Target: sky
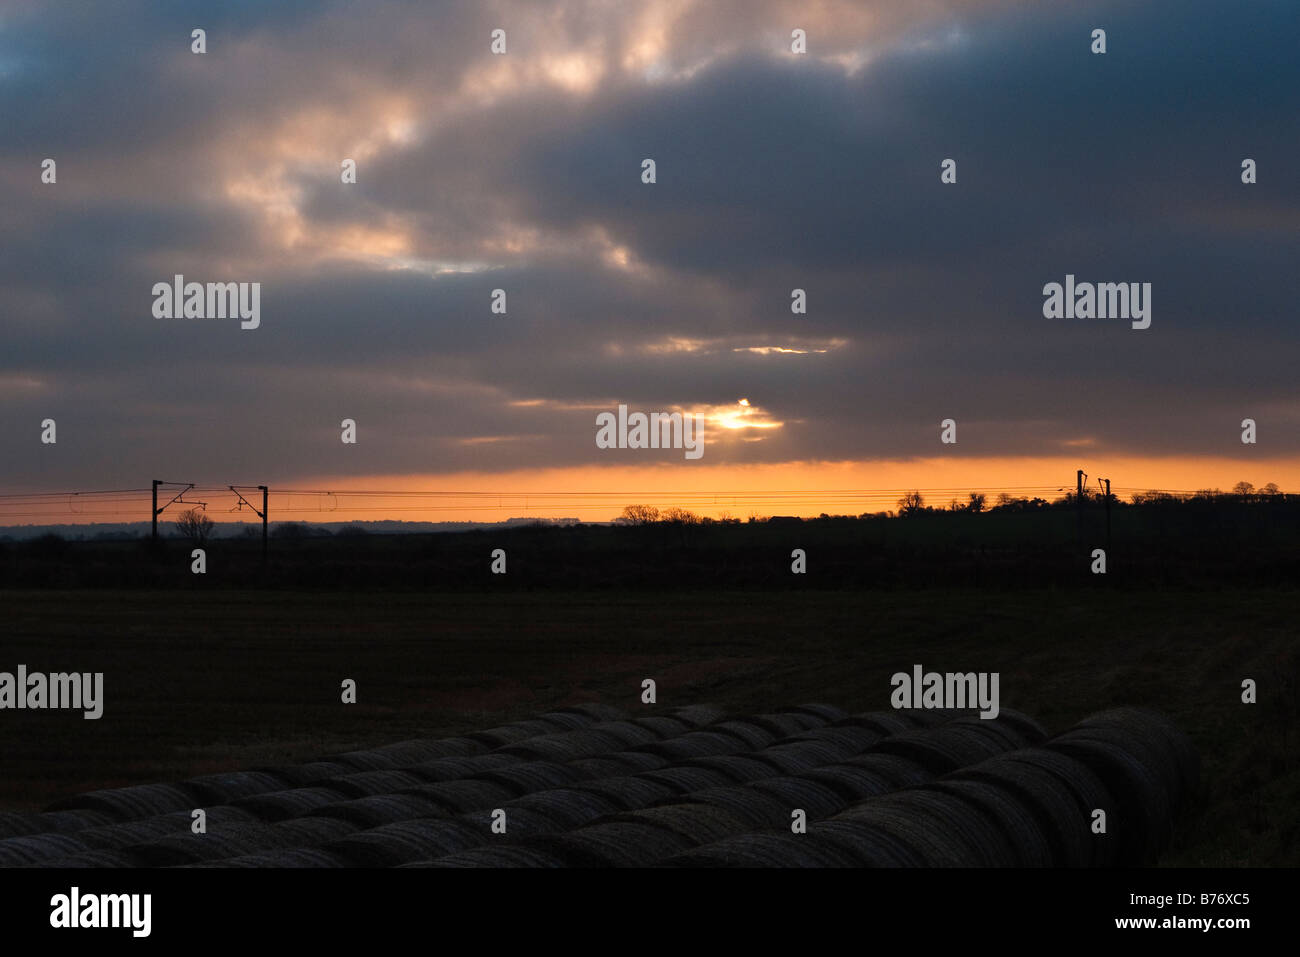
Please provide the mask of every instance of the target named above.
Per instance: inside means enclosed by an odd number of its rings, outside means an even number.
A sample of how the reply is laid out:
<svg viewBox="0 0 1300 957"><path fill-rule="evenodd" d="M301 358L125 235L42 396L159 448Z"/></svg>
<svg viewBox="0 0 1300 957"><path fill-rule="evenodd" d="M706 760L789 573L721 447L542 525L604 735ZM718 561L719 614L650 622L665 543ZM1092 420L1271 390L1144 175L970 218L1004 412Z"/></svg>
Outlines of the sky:
<svg viewBox="0 0 1300 957"><path fill-rule="evenodd" d="M1076 467L1125 489L1230 487L1239 480L1300 492L1300 402L1297 397L1300 224L1300 9L1292 2L1098 2L669 0L637 2L17 2L0 7L0 494L0 522L84 520L63 497L35 509L6 508L17 494L147 488L151 480L309 489L498 492L501 502L419 499L419 513L373 499L355 517L496 520L521 514L517 493L530 513L609 519L632 500L688 504L707 514L858 512L891 508L898 489L1038 489L1072 487ZM619 408L702 415L705 451L597 447L597 414ZM157 318L153 286L179 274L188 281L260 283L260 320ZM1044 317L1044 285L1078 281L1150 284L1150 322ZM1244 418L1256 420L1257 443L1241 443ZM956 444L941 443L942 420L955 420ZM792 313L792 289L805 290L807 313ZM1244 158L1256 161L1257 183L1242 183ZM941 182L943 160L956 160L956 183ZM356 443L341 442L343 419L356 422ZM205 30L206 53L192 53L193 29ZM44 159L56 160L56 182L41 182ZM356 161L356 183L342 183L343 160ZM805 31L807 53L791 51L794 29ZM1091 52L1096 28L1106 30L1106 53ZM505 314L491 311L494 289L506 291Z"/></svg>

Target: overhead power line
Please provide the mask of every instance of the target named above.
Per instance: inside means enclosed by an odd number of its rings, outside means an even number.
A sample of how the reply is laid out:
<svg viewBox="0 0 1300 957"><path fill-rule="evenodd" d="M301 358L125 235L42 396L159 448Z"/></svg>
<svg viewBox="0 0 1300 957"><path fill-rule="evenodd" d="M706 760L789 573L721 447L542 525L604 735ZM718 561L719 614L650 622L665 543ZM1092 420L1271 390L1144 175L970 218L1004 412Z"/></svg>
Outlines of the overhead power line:
<svg viewBox="0 0 1300 957"><path fill-rule="evenodd" d="M1075 490L1058 484L1030 486L973 486L819 489L738 490L733 492L654 490L552 490L548 491L375 489L276 489L263 496L263 506L274 504L276 513L299 515L338 513L371 514L528 512L537 509L617 509L630 504L674 505L687 508L746 509L803 509L873 511L892 509L903 495L914 491L937 501L974 492L1050 498ZM144 514L152 487L122 489L0 493L0 520L54 523L60 518L112 518ZM256 485L205 485L159 481L159 488L168 488L168 496L180 489L179 504L186 504L183 494L190 493L219 502L224 512L249 508L263 518L262 511L240 492L262 488ZM1177 496L1196 495L1194 490L1115 486L1111 492L1125 495L1147 492Z"/></svg>

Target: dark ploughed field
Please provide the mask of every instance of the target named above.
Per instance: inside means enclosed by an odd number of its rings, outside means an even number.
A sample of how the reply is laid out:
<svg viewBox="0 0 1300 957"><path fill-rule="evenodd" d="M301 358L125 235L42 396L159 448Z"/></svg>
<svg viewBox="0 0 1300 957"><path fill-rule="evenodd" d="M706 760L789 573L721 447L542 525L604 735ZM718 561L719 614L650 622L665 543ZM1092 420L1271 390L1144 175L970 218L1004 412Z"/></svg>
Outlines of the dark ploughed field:
<svg viewBox="0 0 1300 957"><path fill-rule="evenodd" d="M1028 713L1054 734L1099 711L1129 704L1161 710L1189 735L1201 756L1201 785L1160 863L1221 866L1299 864L1300 748L1296 716L1295 589L1241 587L1131 591L1076 589L717 592L697 588L648 592L352 593L269 591L6 590L0 625L1 670L104 671L104 716L89 722L78 712L8 712L0 726L0 810L34 810L78 792L292 762L420 737L458 735L581 703L607 704L635 716L709 703L735 714L763 714L805 702L825 701L851 712L889 710L890 676L918 664L931 671L999 671L1001 707ZM1258 681L1260 704L1240 703L1243 678ZM341 704L340 683L347 677L357 682L357 704ZM640 703L641 681L657 681L658 704Z"/></svg>

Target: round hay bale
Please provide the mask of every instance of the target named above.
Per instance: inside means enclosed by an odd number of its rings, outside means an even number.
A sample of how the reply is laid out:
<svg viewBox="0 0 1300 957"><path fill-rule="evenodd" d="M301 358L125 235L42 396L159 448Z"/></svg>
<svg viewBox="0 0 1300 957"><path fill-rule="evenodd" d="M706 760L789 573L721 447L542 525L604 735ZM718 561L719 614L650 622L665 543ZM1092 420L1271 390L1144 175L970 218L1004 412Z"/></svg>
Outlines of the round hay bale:
<svg viewBox="0 0 1300 957"><path fill-rule="evenodd" d="M1058 864L1051 839L1041 826L1037 815L1014 791L991 781L967 778L934 781L929 787L933 790L958 797L980 808L997 825L1000 842L1013 853L1011 866L1024 867L1050 867Z"/></svg>
<svg viewBox="0 0 1300 957"><path fill-rule="evenodd" d="M359 771L393 770L398 768L399 760L377 749L359 750L326 756L323 760L326 762L342 764L349 769L345 773L355 773Z"/></svg>
<svg viewBox="0 0 1300 957"><path fill-rule="evenodd" d="M535 809L513 805L505 809L507 831L506 835L491 833L493 818L491 810L486 809L461 816L459 820L472 826L485 828L490 834L490 840L498 842L508 839L512 842L540 836L545 836L563 833L569 829L565 822Z"/></svg>
<svg viewBox="0 0 1300 957"><path fill-rule="evenodd" d="M618 741L623 748L636 747L660 740L660 735L648 728L631 721L618 721L616 722L603 722L592 726L592 730L600 731L609 735Z"/></svg>
<svg viewBox="0 0 1300 957"><path fill-rule="evenodd" d="M577 788L608 798L619 810L632 810L649 806L655 802L673 797L680 793L670 785L641 775L627 775L584 782Z"/></svg>
<svg viewBox="0 0 1300 957"><path fill-rule="evenodd" d="M538 717L533 717L509 723L503 727L511 729L518 729L524 731L527 736L537 736L555 733L558 725Z"/></svg>
<svg viewBox="0 0 1300 957"><path fill-rule="evenodd" d="M1189 737L1166 716L1155 711L1130 707L1113 709L1087 717L1076 726L1079 731L1110 729L1127 737L1130 749L1140 748L1148 766L1159 770L1162 778L1167 781L1171 806L1175 812L1196 792L1199 784L1199 756Z"/></svg>
<svg viewBox="0 0 1300 957"><path fill-rule="evenodd" d="M747 753L740 756L765 764L774 771L770 776L799 774L817 766L817 760L808 753L795 750L785 750L772 748Z"/></svg>
<svg viewBox="0 0 1300 957"><path fill-rule="evenodd" d="M600 757L579 759L568 764L581 771L590 779L597 779L605 777L618 776L645 770L654 770L667 765L667 760L659 756L646 753L629 751Z"/></svg>
<svg viewBox="0 0 1300 957"><path fill-rule="evenodd" d="M866 769L844 764L838 764L809 770L803 773L801 777L829 788L847 803L853 803L896 790L892 782L882 775Z"/></svg>
<svg viewBox="0 0 1300 957"><path fill-rule="evenodd" d="M721 808L745 823L748 828L756 830L789 828L791 821L791 807L784 801L770 794L748 787L723 787L703 790L690 794L690 803L701 803Z"/></svg>
<svg viewBox="0 0 1300 957"><path fill-rule="evenodd" d="M450 817L450 813L443 805L423 796L410 794L380 794L328 804L313 810L303 820L315 817L331 818L348 822L358 827L369 828L413 819Z"/></svg>
<svg viewBox="0 0 1300 957"><path fill-rule="evenodd" d="M662 862L666 866L679 867L809 868L848 867L858 866L856 857L830 842L820 841L808 834L796 835L789 833L759 833L738 835L681 853Z"/></svg>
<svg viewBox="0 0 1300 957"><path fill-rule="evenodd" d="M935 709L921 708L919 709L899 709L893 712L912 725L914 729L922 729L938 727L967 714L965 711L953 709Z"/></svg>
<svg viewBox="0 0 1300 957"><path fill-rule="evenodd" d="M489 845L445 856L435 860L399 865L401 867L475 868L563 868L570 865L561 855L530 844L510 844L494 846Z"/></svg>
<svg viewBox="0 0 1300 957"><path fill-rule="evenodd" d="M270 824L262 823L232 825L218 829L209 828L206 834L194 834L188 831L166 835L141 844L124 848L126 852L137 855L151 867L166 867L220 860L289 846L289 837L278 832Z"/></svg>
<svg viewBox="0 0 1300 957"><path fill-rule="evenodd" d="M227 804L242 797L286 789L294 786L286 777L263 771L235 771L190 778L180 785L194 794L198 802L198 806Z"/></svg>
<svg viewBox="0 0 1300 957"><path fill-rule="evenodd" d="M1070 731L1050 741L1046 748L1076 759L1089 768L1102 782L1117 804L1116 813L1107 813L1107 828L1117 836L1118 863L1122 866L1153 863L1172 832L1172 814L1165 783L1130 750L1098 733L1106 729L1095 728Z"/></svg>
<svg viewBox="0 0 1300 957"><path fill-rule="evenodd" d="M818 716L809 712L798 709L784 709L778 713L797 722L800 726L800 732L826 726L829 722Z"/></svg>
<svg viewBox="0 0 1300 957"><path fill-rule="evenodd" d="M88 845L72 835L49 833L38 834L8 838L0 841L0 867L17 867L51 861L92 850Z"/></svg>
<svg viewBox="0 0 1300 957"><path fill-rule="evenodd" d="M376 771L360 772L322 781L323 786L337 789L349 798L358 798L394 792L400 789L427 782L420 776L405 770L384 770Z"/></svg>
<svg viewBox="0 0 1300 957"><path fill-rule="evenodd" d="M919 725L915 722L901 717L901 712L872 712L852 715L840 721L837 726L849 726L866 728L877 732L882 738L916 729Z"/></svg>
<svg viewBox="0 0 1300 957"><path fill-rule="evenodd" d="M604 756L622 763L626 770L622 773L655 770L668 766L669 762L667 758L641 750L630 750Z"/></svg>
<svg viewBox="0 0 1300 957"><path fill-rule="evenodd" d="M1023 749L1029 746L1022 736L1011 724L1002 722L998 719L982 719L974 717L967 717L958 719L931 732L935 735L965 740L971 743L972 748L978 747L983 749L988 758L1009 752Z"/></svg>
<svg viewBox="0 0 1300 957"><path fill-rule="evenodd" d="M744 786L772 796L786 806L785 822L788 827L790 820L790 812L799 807L805 811L809 820L827 817L843 809L849 802L833 789L823 784L801 777L788 776L765 779Z"/></svg>
<svg viewBox="0 0 1300 957"><path fill-rule="evenodd" d="M593 824L550 839L556 848L572 848L577 855L592 858L601 865L613 867L645 867L685 850L691 846L689 841L679 833L645 821L618 820Z"/></svg>
<svg viewBox="0 0 1300 957"><path fill-rule="evenodd" d="M883 737L879 732L870 728L848 725L812 729L789 738L784 742L815 741L825 741L841 749L846 757L868 752Z"/></svg>
<svg viewBox="0 0 1300 957"><path fill-rule="evenodd" d="M523 759L513 755L496 752L495 753L468 757L458 757L440 758L414 765L403 769L429 783L437 783L447 781L464 779L489 770L523 763Z"/></svg>
<svg viewBox="0 0 1300 957"><path fill-rule="evenodd" d="M287 848L234 857L218 861L211 861L181 866L192 868L343 868L350 866L349 862L341 855L319 848Z"/></svg>
<svg viewBox="0 0 1300 957"><path fill-rule="evenodd" d="M655 742L641 746L638 750L658 755L672 762L707 756L737 753L747 749L745 743L735 736L711 731L688 732L680 737Z"/></svg>
<svg viewBox="0 0 1300 957"><path fill-rule="evenodd" d="M884 796L852 806L835 819L862 822L884 831L908 847L923 859L926 867L980 867L985 856L980 852L978 839L973 841L960 830L966 822L960 812L946 813L951 807L966 807L950 797L948 808L936 815L928 803L917 799L918 789Z"/></svg>
<svg viewBox="0 0 1300 957"><path fill-rule="evenodd" d="M926 863L924 857L909 845L888 831L865 821L837 818L826 821L815 822L809 825L808 835L825 844L829 844L852 856L858 865L865 867L925 867Z"/></svg>
<svg viewBox="0 0 1300 957"><path fill-rule="evenodd" d="M488 746L483 742L467 737L446 739L414 739L383 746L374 750L393 761L395 767L400 768L444 757L469 756L485 753Z"/></svg>
<svg viewBox="0 0 1300 957"><path fill-rule="evenodd" d="M1052 749L1058 743L1082 741L1087 740L1110 746L1126 753L1144 768L1159 789L1171 815L1174 807L1182 795L1182 774L1175 756L1160 740L1153 740L1140 732L1118 725L1093 725L1089 726L1077 726L1051 740L1047 746Z"/></svg>
<svg viewBox="0 0 1300 957"><path fill-rule="evenodd" d="M1018 750L1033 746L1042 742L1027 740L1014 723L1004 721L1000 715L993 719L985 719L974 716L964 716L956 719L943 729L960 733L964 731L984 738L996 745L997 753Z"/></svg>
<svg viewBox="0 0 1300 957"><path fill-rule="evenodd" d="M539 716L539 720L551 726L553 733L562 733L586 729L597 723L596 719L578 712L556 711Z"/></svg>
<svg viewBox="0 0 1300 957"><path fill-rule="evenodd" d="M98 811L117 821L137 820L184 809L191 809L196 806L196 796L176 785L170 784L148 784L121 788L94 791L57 801L51 804L47 810L54 811L80 809Z"/></svg>
<svg viewBox="0 0 1300 957"><path fill-rule="evenodd" d="M277 834L278 847L297 848L318 847L358 831L360 827L355 823L338 818L322 816L309 816L278 823L271 826Z"/></svg>
<svg viewBox="0 0 1300 957"><path fill-rule="evenodd" d="M583 775L583 780L590 780L627 774L631 770L625 762L617 760L615 756L578 759L565 765L574 769Z"/></svg>
<svg viewBox="0 0 1300 957"><path fill-rule="evenodd" d="M721 709L711 705L695 705L673 709L671 715L685 722L692 728L699 728L723 720L727 714Z"/></svg>
<svg viewBox="0 0 1300 957"><path fill-rule="evenodd" d="M532 793L519 798L506 808L507 816L512 813L514 808L523 807L537 812L561 823L566 828L579 827L595 819L622 809L611 798L593 791L565 788Z"/></svg>
<svg viewBox="0 0 1300 957"><path fill-rule="evenodd" d="M776 742L778 736L767 727L742 719L726 721L710 726L709 731L729 735L739 740L743 746L743 750L758 750L767 747Z"/></svg>
<svg viewBox="0 0 1300 957"><path fill-rule="evenodd" d="M337 854L354 866L373 867L390 867L413 862L433 859L485 843L492 836L487 826L474 826L460 820L420 819L396 823L354 833L325 844L325 850Z"/></svg>
<svg viewBox="0 0 1300 957"><path fill-rule="evenodd" d="M651 731L661 739L676 737L693 729L694 725L678 718L666 715L649 716L633 718L632 722Z"/></svg>
<svg viewBox="0 0 1300 957"><path fill-rule="evenodd" d="M780 740L807 730L817 724L811 724L812 716L789 713L779 713L775 714L765 714L736 719L761 727Z"/></svg>
<svg viewBox="0 0 1300 957"><path fill-rule="evenodd" d="M255 795L235 801L232 805L248 812L261 821L272 822L302 816L317 808L345 800L348 796L342 791L333 787L313 786Z"/></svg>
<svg viewBox="0 0 1300 957"><path fill-rule="evenodd" d="M571 712L587 717L593 722L617 722L624 721L627 717L627 713L621 709L610 705L598 702L584 702L564 708L558 709L559 713L566 713Z"/></svg>
<svg viewBox="0 0 1300 957"><path fill-rule="evenodd" d="M926 783L934 779L935 775L918 762L902 756L875 752L855 756L842 761L842 765L865 769L886 779L891 785L891 791Z"/></svg>
<svg viewBox="0 0 1300 957"><path fill-rule="evenodd" d="M77 832L77 837L90 847L97 850L116 850L147 842L165 835L190 831L193 822L192 813L183 811L137 821L103 825ZM221 805L205 809L206 823L210 830L230 824L256 823L257 819L249 813L237 808Z"/></svg>
<svg viewBox="0 0 1300 957"><path fill-rule="evenodd" d="M740 784L775 776L775 771L771 765L744 755L719 755L693 759L686 762L685 766L699 767L722 773L731 783Z"/></svg>
<svg viewBox="0 0 1300 957"><path fill-rule="evenodd" d="M639 776L665 785L672 789L675 794L688 794L700 790L729 785L729 779L720 772L706 768L684 765L667 767L652 771L642 772Z"/></svg>
<svg viewBox="0 0 1300 957"><path fill-rule="evenodd" d="M1030 716L1018 710L1000 707L998 717L994 720L998 723L1008 725L1020 735L1021 739L1025 742L1024 747L1032 747L1040 745L1048 739L1049 735L1046 729L1038 722Z"/></svg>
<svg viewBox="0 0 1300 957"><path fill-rule="evenodd" d="M927 817L931 823L927 826L955 845L960 844L965 847L964 859L969 863L957 866L992 867L1011 867L1016 865L1017 853L1004 837L1000 821L981 804L928 786L909 789L866 802L867 805L877 802L886 802L911 811L919 818Z"/></svg>
<svg viewBox="0 0 1300 957"><path fill-rule="evenodd" d="M840 762L857 753L853 748L840 742L821 740L794 740L788 739L765 750L764 754L784 754L797 756L810 769Z"/></svg>
<svg viewBox="0 0 1300 957"><path fill-rule="evenodd" d="M1047 770L1026 762L995 759L975 767L963 770L937 784L955 784L976 782L1000 789L1014 796L1033 816L1038 829L1046 839L1053 867L1088 867L1092 862L1093 851L1088 841L1087 828L1075 795L1061 779Z"/></svg>
<svg viewBox="0 0 1300 957"><path fill-rule="evenodd" d="M499 753L512 754L527 760L544 760L564 763L587 757L591 757L623 751L623 746L613 734L589 729L583 729L558 734L538 736L500 749Z"/></svg>
<svg viewBox="0 0 1300 957"><path fill-rule="evenodd" d="M511 789L490 781L474 779L424 784L405 789L400 793L429 799L450 812L458 814L486 807L502 806L518 796Z"/></svg>
<svg viewBox="0 0 1300 957"><path fill-rule="evenodd" d="M182 821L179 814L155 817L135 822L127 822L86 829L77 835L88 847L97 850L114 850L146 842L165 835L189 830L191 819L187 814ZM255 820L246 814L247 820Z"/></svg>
<svg viewBox="0 0 1300 957"><path fill-rule="evenodd" d="M437 756L472 756L484 754L488 749L485 744L463 735L457 737L429 740L424 743L423 749L430 752L440 752Z"/></svg>
<svg viewBox="0 0 1300 957"><path fill-rule="evenodd" d="M849 716L848 713L839 708L832 705L819 703L808 703L784 710L811 714L818 718L825 724L831 724Z"/></svg>
<svg viewBox="0 0 1300 957"><path fill-rule="evenodd" d="M686 802L642 809L607 819L612 821L625 820L643 821L675 832L684 838L693 846L708 844L748 830L747 825L738 817L725 809L709 804Z"/></svg>
<svg viewBox="0 0 1300 957"><path fill-rule="evenodd" d="M515 796L542 790L567 786L586 779L587 775L581 769L569 764L539 761L518 763L505 767L479 773L475 778L496 783L508 789Z"/></svg>
<svg viewBox="0 0 1300 957"><path fill-rule="evenodd" d="M873 753L890 754L907 758L916 762L935 775L947 774L960 768L973 765L1008 750L996 736L978 733L973 729L951 724L938 728L905 732L882 739L874 748Z"/></svg>
<svg viewBox="0 0 1300 957"><path fill-rule="evenodd" d="M87 829L117 823L118 819L112 815L99 810L80 809L78 810L48 811L39 813L41 823L40 832L52 831L58 833L78 834Z"/></svg>
<svg viewBox="0 0 1300 957"><path fill-rule="evenodd" d="M31 835L55 829L37 813L31 812L12 812L0 811L0 840L14 837Z"/></svg>
<svg viewBox="0 0 1300 957"><path fill-rule="evenodd" d="M504 726L468 733L466 737L481 744L490 749L495 749L539 735L549 733L554 729L550 726L538 722L538 728L529 727L521 724Z"/></svg>
<svg viewBox="0 0 1300 957"><path fill-rule="evenodd" d="M1116 818L1117 805L1100 778L1084 764L1068 756L1041 747L1011 752L960 773L979 777L996 776L998 783L1015 787L1030 805L1042 811L1041 820L1060 848L1058 858L1063 866L1109 867L1117 861L1119 852L1116 829L1112 826L1104 836L1091 833L1091 815L1094 808L1106 810L1108 823Z"/></svg>
<svg viewBox="0 0 1300 957"><path fill-rule="evenodd" d="M124 850L90 850L54 860L26 865L28 867L35 867L65 869L120 868L139 868L147 865L137 856Z"/></svg>
<svg viewBox="0 0 1300 957"><path fill-rule="evenodd" d="M303 764L261 767L256 770L266 773L286 782L283 788L296 788L317 784L329 779L355 773L357 768L340 762L326 761L318 761Z"/></svg>

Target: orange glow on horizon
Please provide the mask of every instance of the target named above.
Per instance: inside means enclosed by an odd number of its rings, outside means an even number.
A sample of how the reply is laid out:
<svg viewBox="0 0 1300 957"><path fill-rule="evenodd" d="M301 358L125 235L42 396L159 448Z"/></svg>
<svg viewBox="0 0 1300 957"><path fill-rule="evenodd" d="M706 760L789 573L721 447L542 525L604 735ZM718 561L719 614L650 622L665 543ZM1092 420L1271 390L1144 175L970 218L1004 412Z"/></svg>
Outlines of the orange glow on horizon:
<svg viewBox="0 0 1300 957"><path fill-rule="evenodd" d="M1086 470L1089 489L1098 490L1097 477L1111 478L1113 494L1126 503L1132 493L1152 489L1187 491L1214 487L1226 492L1241 480L1260 488L1271 481L1285 492L1300 492L1300 458L1250 459L1117 458L1093 460L1084 454L1068 458L942 458L865 462L799 462L764 465L686 464L586 466L490 473L478 472L301 477L270 482L270 522L408 521L413 522L496 522L511 518L575 518L588 523L615 519L627 505L679 506L708 517L853 515L897 510L897 501L906 490L920 489L928 505L943 506L974 491L986 492L991 506L999 492L1053 500L1074 489L1076 467ZM20 508L0 501L0 525L148 521L148 491L114 504L110 514L77 497L50 498L38 507ZM230 511L229 493L207 492L186 497L208 501L207 514L216 522L258 522L251 511ZM163 525L173 522L185 505L177 503L159 519Z"/></svg>
<svg viewBox="0 0 1300 957"><path fill-rule="evenodd" d="M998 492L1055 500L1074 488L1075 468L1083 467L1094 490L1098 476L1111 478L1113 492L1126 502L1133 491L1218 488L1226 492L1243 479L1259 487L1271 481L1287 492L1300 489L1300 459L1262 461L1117 459L1094 463L1080 458L930 459L890 462L788 463L745 466L725 465L593 466L498 473L462 473L312 479L293 483L292 488L333 491L413 491L443 493L437 498L416 498L293 496L282 506L309 510L277 515L273 506L286 500L272 489L272 521L370 521L386 519L413 521L498 521L517 517L576 518L585 521L610 521L628 504L679 506L705 516L793 515L848 514L894 510L904 490L921 489L929 505L946 505L951 498L964 499L968 491L985 491L991 502Z"/></svg>

